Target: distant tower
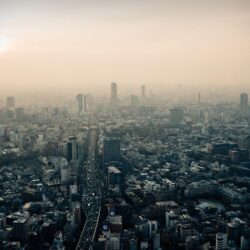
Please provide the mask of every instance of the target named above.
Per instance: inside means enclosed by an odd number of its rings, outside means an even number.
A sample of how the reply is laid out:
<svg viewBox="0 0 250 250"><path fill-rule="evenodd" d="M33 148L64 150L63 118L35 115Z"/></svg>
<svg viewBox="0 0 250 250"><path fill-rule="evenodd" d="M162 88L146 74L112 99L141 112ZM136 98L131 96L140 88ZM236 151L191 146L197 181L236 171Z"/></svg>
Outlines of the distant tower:
<svg viewBox="0 0 250 250"><path fill-rule="evenodd" d="M83 100L83 109L86 114L87 111L87 97L88 96L84 95Z"/></svg>
<svg viewBox="0 0 250 250"><path fill-rule="evenodd" d="M243 92L240 96L240 110L242 114L246 114L248 110L248 94L244 93Z"/></svg>
<svg viewBox="0 0 250 250"><path fill-rule="evenodd" d="M9 108L14 108L15 106L15 97L7 97L6 102L6 107Z"/></svg>
<svg viewBox="0 0 250 250"><path fill-rule="evenodd" d="M199 91L198 96L198 104L202 103L201 102L201 93Z"/></svg>
<svg viewBox="0 0 250 250"><path fill-rule="evenodd" d="M77 105L77 111L79 115L82 111L83 109L83 95L82 94L78 94L76 97Z"/></svg>
<svg viewBox="0 0 250 250"><path fill-rule="evenodd" d="M117 104L117 84L114 82L112 82L111 85L111 105L113 106Z"/></svg>
<svg viewBox="0 0 250 250"><path fill-rule="evenodd" d="M142 85L141 88L141 95L142 99L145 99L146 95L146 89L145 85Z"/></svg>

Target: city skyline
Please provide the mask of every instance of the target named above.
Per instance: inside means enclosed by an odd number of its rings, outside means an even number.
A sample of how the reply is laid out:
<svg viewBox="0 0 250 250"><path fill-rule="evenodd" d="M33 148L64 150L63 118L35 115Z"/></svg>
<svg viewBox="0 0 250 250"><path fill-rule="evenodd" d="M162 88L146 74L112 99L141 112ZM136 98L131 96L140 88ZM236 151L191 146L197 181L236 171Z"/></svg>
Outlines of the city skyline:
<svg viewBox="0 0 250 250"><path fill-rule="evenodd" d="M0 224L0 250L229 250L250 250L250 82L250 0L78 0L0 0Z"/></svg>

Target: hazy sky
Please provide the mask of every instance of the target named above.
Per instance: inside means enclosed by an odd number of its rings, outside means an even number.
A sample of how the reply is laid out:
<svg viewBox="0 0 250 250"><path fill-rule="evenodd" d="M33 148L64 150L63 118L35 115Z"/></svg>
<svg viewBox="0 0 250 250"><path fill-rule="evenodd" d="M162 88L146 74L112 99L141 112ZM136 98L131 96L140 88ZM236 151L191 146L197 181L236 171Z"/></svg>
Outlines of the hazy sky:
<svg viewBox="0 0 250 250"><path fill-rule="evenodd" d="M77 88L90 90L96 88L101 92L112 81L116 81L121 88L144 83L152 85L185 84L241 84L250 85L250 0L118 0L0 0L0 83L2 91L53 88L57 86L61 88Z"/></svg>

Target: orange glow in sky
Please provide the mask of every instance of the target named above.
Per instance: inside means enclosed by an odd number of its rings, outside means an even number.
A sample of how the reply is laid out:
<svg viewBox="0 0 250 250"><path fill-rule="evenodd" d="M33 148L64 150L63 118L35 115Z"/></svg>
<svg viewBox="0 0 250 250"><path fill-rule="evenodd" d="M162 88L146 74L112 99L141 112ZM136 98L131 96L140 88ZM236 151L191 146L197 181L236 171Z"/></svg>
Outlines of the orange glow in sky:
<svg viewBox="0 0 250 250"><path fill-rule="evenodd" d="M40 87L71 87L83 86L87 88L91 86L102 87L113 80L121 85L146 83L161 84L177 83L206 85L210 83L227 84L250 84L250 0L212 0L208 1L194 0L185 1L181 0L126 0L89 1L44 0L40 1L28 0L0 0L0 62L1 74L0 83L9 88L22 89ZM11 46L8 44L11 36Z"/></svg>

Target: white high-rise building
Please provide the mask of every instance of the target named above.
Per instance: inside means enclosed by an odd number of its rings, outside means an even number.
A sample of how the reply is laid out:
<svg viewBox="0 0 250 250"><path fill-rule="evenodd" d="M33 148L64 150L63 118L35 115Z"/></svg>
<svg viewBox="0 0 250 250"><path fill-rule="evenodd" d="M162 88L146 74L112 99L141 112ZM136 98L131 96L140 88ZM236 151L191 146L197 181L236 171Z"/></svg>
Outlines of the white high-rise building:
<svg viewBox="0 0 250 250"><path fill-rule="evenodd" d="M220 232L216 234L216 250L223 250L227 248L227 234L221 233Z"/></svg>

